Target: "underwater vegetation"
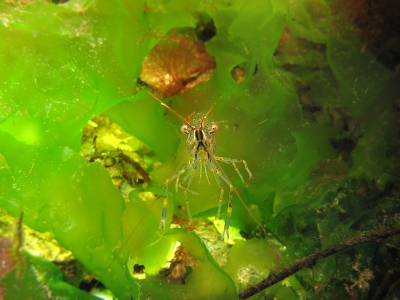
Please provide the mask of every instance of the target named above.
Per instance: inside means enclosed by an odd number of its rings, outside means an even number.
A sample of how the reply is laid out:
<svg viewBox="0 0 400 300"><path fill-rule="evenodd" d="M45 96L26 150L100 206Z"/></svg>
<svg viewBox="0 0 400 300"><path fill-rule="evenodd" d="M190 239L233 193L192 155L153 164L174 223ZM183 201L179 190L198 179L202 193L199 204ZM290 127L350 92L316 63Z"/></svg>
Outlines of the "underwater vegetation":
<svg viewBox="0 0 400 300"><path fill-rule="evenodd" d="M177 0L138 1L75 0L69 1L1 0L0 5L0 210L0 299L96 299L89 289L104 286L118 299L333 299L389 299L399 294L400 159L399 19L399 1L327 1L323 0L203 1ZM161 193L165 182L188 160L185 137L179 132L183 121L161 104L154 97L161 99L187 120L196 113L210 111L207 118L219 126L215 155L246 161L254 178L243 183L231 165L219 163L235 188L229 240L219 241L221 223L210 219L217 215L220 192L213 175L193 180L188 197L193 221L188 223L183 190L175 191L175 181L170 184L165 230L159 228L163 203ZM55 240L51 260L42 249L28 243L28 236L45 233ZM229 187L223 182L225 191L221 213L222 220L226 216ZM57 254L67 250L68 262L55 262ZM248 175L242 164L236 165L246 180ZM254 285L264 280L271 281L257 289ZM22 223L38 234L28 234ZM16 217L7 223L10 214Z"/></svg>

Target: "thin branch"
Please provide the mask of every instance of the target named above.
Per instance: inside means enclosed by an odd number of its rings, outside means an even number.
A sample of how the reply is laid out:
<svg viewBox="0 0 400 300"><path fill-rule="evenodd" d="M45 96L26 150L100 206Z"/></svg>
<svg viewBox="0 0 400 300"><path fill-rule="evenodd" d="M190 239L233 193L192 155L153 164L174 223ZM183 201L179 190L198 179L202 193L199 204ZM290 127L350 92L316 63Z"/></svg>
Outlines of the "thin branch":
<svg viewBox="0 0 400 300"><path fill-rule="evenodd" d="M394 226L390 227L386 227L379 230L357 236L348 240L344 243L340 244L334 248L326 249L304 258L297 262L292 266L287 268L276 274L270 274L269 277L255 285L248 288L239 294L239 299L242 300L246 299L277 283L303 269L312 267L320 260L340 252L365 243L374 242L378 243L384 239L393 235L400 233L400 226Z"/></svg>

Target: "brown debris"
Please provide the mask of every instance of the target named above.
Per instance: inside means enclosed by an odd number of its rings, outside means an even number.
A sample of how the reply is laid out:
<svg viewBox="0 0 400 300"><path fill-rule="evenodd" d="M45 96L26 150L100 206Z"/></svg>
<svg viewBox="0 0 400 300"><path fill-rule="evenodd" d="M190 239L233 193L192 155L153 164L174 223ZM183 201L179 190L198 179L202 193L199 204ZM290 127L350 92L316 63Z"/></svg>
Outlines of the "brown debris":
<svg viewBox="0 0 400 300"><path fill-rule="evenodd" d="M387 67L393 71L398 72L400 68L400 4L400 0L355 0L351 1L341 0L336 0L333 4L333 11L343 14L345 18L341 19L337 27L349 26L346 24L352 23L363 44L362 52L368 47L377 58L380 61ZM345 21L347 17L348 22Z"/></svg>
<svg viewBox="0 0 400 300"><path fill-rule="evenodd" d="M176 249L174 258L170 262L170 266L166 269L161 272L162 277L166 277L167 279L172 281L178 284L185 284L185 278L190 274L187 274L187 267L194 268L199 265L199 261L193 256L190 253L184 246L181 245Z"/></svg>
<svg viewBox="0 0 400 300"><path fill-rule="evenodd" d="M143 61L140 79L156 91L155 96L161 98L166 98L176 94L180 94L210 79L216 66L215 58L207 53L204 42L200 40L194 35L184 34L173 31L160 40L160 41L148 54Z"/></svg>

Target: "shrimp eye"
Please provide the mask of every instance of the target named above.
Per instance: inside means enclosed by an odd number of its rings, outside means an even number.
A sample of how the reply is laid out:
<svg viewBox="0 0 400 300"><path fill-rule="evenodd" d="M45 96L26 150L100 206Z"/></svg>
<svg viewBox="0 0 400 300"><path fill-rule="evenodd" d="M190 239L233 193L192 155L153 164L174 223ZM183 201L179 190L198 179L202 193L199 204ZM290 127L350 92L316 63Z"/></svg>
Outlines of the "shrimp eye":
<svg viewBox="0 0 400 300"><path fill-rule="evenodd" d="M210 133L214 133L218 131L219 129L218 125L213 124L211 128L211 129Z"/></svg>
<svg viewBox="0 0 400 300"><path fill-rule="evenodd" d="M189 133L188 126L186 125L182 125L181 128L181 132L185 134L188 134Z"/></svg>

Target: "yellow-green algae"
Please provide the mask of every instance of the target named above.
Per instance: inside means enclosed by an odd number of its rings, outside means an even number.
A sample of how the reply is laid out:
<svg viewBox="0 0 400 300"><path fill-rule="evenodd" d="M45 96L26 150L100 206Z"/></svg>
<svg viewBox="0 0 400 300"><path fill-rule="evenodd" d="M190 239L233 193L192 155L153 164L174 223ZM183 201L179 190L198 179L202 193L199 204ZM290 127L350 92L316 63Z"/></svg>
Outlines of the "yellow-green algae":
<svg viewBox="0 0 400 300"><path fill-rule="evenodd" d="M94 114L104 113L126 130L151 147L161 160L173 162L155 170L150 191L159 192L162 184L176 169L185 151L184 146L173 161L179 141L174 127L179 128L180 122L170 113L164 118L165 109L143 91L137 95L134 91L142 60L157 40L157 36L177 27L195 27L195 12L207 13L214 21L218 34L206 44L209 53L215 56L217 67L211 80L172 100L172 106L184 116L194 111L205 111L214 106L209 119L223 122L217 137L217 155L246 159L255 178L243 186L233 169L225 168L245 201L277 237L286 245L289 257L300 257L321 246L317 243L302 243L305 227L326 232L338 224L337 211L327 220L319 220L316 211L327 199L334 199L343 180L334 180L326 185L326 189L309 190L309 176L320 160L338 159L339 155L328 141L345 136L324 117L318 122L304 118L295 83L301 81L311 87L310 99L325 111L344 106L359 123L360 139L351 155L353 164L346 178L358 184L362 179L379 181L383 188L389 179L381 173L390 158L386 152L395 114L389 107L398 95L394 75L380 65L368 51L362 54L356 36L339 34L339 28L332 25L337 17L330 15L329 1L253 1L235 0L228 3L184 1L147 1L148 11L144 9L145 1L78 0L59 5L37 1L13 4L6 1L0 3L1 16L0 91L0 205L17 216L24 210L26 224L39 231L50 231L59 242L68 249L120 299L146 297L216 299L236 297L234 270L244 267L248 260L229 262L228 272L233 280L214 261L198 238L183 230L158 231L160 203L156 204L130 240L132 257L139 263L144 260L150 273L155 273L171 244L180 241L201 263L187 279L187 286L171 286L156 277L149 277L144 281L133 280L126 266L129 248L123 249L114 263L108 266L124 241L123 222L128 234L146 211L147 202L139 202L136 190L125 212L126 204L103 167L97 163L89 163L78 154L82 129ZM190 195L192 215L215 215L218 195L217 186L194 183L193 188L200 196ZM312 296L296 278L290 277L286 282L269 290L276 297ZM235 196L232 224L249 232L254 226L254 222ZM306 41L291 52L275 53L286 25L290 27L292 37ZM247 75L245 82L239 86L229 74L236 65L242 65ZM171 194L168 222L174 207L182 203L182 194ZM263 258L266 266L274 266L275 259L268 255ZM353 222L360 216L356 213L346 222ZM320 275L326 275L327 269L322 269ZM319 11L311 8L318 3ZM310 282L321 283L313 277ZM285 69L288 64L296 68ZM349 227L344 223L339 229Z"/></svg>

